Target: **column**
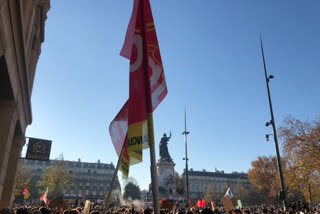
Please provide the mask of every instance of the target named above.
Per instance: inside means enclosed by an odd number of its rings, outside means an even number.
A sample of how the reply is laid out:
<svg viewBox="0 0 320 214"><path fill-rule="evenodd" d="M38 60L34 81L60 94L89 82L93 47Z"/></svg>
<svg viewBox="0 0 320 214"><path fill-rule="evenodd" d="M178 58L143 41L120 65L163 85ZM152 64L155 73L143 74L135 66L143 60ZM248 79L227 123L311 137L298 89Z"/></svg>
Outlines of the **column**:
<svg viewBox="0 0 320 214"><path fill-rule="evenodd" d="M22 148L25 143L25 137L23 136L14 136L10 152L9 160L8 161L5 180L1 199L0 204L0 208L10 207L13 197L13 193L15 186L16 174L19 162L21 155Z"/></svg>
<svg viewBox="0 0 320 214"><path fill-rule="evenodd" d="M17 119L16 111L16 104L14 101L8 102L10 101L3 102L5 101L1 101L0 104L0 199L1 199L4 186L4 183L6 175L7 165L11 148L15 128Z"/></svg>

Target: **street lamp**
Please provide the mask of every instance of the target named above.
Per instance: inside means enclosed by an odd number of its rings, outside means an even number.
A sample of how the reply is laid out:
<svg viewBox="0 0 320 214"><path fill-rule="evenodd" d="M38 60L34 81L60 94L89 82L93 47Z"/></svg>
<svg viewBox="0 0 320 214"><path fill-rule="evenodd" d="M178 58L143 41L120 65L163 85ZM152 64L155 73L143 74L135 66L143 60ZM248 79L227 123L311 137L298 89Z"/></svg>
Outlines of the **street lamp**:
<svg viewBox="0 0 320 214"><path fill-rule="evenodd" d="M267 126L272 125L273 131L274 140L276 149L276 154L280 179L281 190L279 193L281 201L282 199L284 210L286 210L286 199L284 182L282 170L281 159L278 145L278 141L277 137L275 121L273 113L272 103L271 100L271 96L269 86L269 80L274 78L273 74L268 76L267 73L265 59L264 54L262 40L260 36L261 47L262 55L263 59L265 76L267 89L268 95L269 104L271 117L271 120L265 124ZM266 135L266 139L268 142L270 133L269 135Z"/></svg>
<svg viewBox="0 0 320 214"><path fill-rule="evenodd" d="M189 196L189 190L188 186L189 188L188 172L188 164L187 149L187 135L190 133L187 131L186 124L186 108L185 111L185 131L181 134L185 136L185 158L182 159L186 161L186 203L188 208Z"/></svg>
<svg viewBox="0 0 320 214"><path fill-rule="evenodd" d="M265 135L266 141L269 141L269 136L274 134L267 134Z"/></svg>

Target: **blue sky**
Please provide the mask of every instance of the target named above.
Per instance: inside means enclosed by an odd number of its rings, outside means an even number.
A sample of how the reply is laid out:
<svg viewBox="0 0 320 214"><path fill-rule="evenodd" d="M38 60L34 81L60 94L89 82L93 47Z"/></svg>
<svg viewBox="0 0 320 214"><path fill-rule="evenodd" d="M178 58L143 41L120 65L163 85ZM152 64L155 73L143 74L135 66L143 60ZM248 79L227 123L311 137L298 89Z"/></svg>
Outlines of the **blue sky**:
<svg viewBox="0 0 320 214"><path fill-rule="evenodd" d="M268 72L276 77L270 84L277 127L288 113L302 120L312 119L319 113L320 105L319 39L320 1L314 0L304 1L286 0L282 1L184 0L151 0L151 4L168 88L168 95L155 111L154 120L157 160L159 156L158 144L164 132L173 134L168 146L170 153L176 164L175 170L182 174L184 166L184 138L182 134L184 127L184 105L187 108L189 167L194 169L212 171L216 168L225 172L246 171L250 168L250 164L257 156L275 154L274 140L265 141L265 134L273 132L271 128L263 126L270 118L259 39L260 32L262 34ZM63 153L66 160L98 161L117 164L117 157L108 132L108 126L128 98L129 76L129 61L119 55L123 43L133 4L130 0L67 0L52 0L45 28L45 40L39 61L32 95L33 123L27 130L27 136L53 140L51 159ZM146 189L150 181L150 165L149 150L144 150L144 163L133 166L130 170L131 176L135 178L142 189Z"/></svg>

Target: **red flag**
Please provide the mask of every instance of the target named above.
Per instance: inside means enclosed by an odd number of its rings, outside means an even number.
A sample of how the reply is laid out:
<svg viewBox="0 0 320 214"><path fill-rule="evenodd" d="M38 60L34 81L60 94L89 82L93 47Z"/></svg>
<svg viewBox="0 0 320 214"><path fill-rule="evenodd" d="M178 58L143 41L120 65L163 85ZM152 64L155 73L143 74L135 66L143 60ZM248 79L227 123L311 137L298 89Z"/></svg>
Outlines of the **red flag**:
<svg viewBox="0 0 320 214"><path fill-rule="evenodd" d="M148 129L147 121L148 119L148 114L152 113L167 94L167 90L159 48L149 0L135 0L134 5L134 10L131 19L130 24L135 24L134 30L132 34L132 26L129 25L126 38L125 45L131 42L132 47L130 56L129 97L128 138L128 153L138 159L143 157L135 157L135 152L142 153L142 148L149 148ZM125 56L125 52L120 53Z"/></svg>
<svg viewBox="0 0 320 214"><path fill-rule="evenodd" d="M163 197L160 202L161 205L164 200L164 197Z"/></svg>
<svg viewBox="0 0 320 214"><path fill-rule="evenodd" d="M124 44L122 49L120 55L126 58L130 59L129 92L129 99L123 107L117 116L110 125L109 131L118 156L121 150L123 144L127 151L127 159L123 158L124 171L129 172L129 166L142 161L142 149L149 147L149 142L148 118L165 97L167 93L167 89L163 69L152 13L149 0L134 0L134 5Z"/></svg>
<svg viewBox="0 0 320 214"><path fill-rule="evenodd" d="M45 203L46 204L47 204L48 198L48 188L47 188L45 193L44 194L40 196L40 201L44 201Z"/></svg>
<svg viewBox="0 0 320 214"><path fill-rule="evenodd" d="M23 191L22 193L24 197L24 199L26 199L30 197L30 191L29 193L27 186Z"/></svg>
<svg viewBox="0 0 320 214"><path fill-rule="evenodd" d="M206 206L206 203L204 199L202 197L202 206Z"/></svg>
<svg viewBox="0 0 320 214"><path fill-rule="evenodd" d="M202 207L202 203L200 199L198 199L197 207L198 205L198 207Z"/></svg>

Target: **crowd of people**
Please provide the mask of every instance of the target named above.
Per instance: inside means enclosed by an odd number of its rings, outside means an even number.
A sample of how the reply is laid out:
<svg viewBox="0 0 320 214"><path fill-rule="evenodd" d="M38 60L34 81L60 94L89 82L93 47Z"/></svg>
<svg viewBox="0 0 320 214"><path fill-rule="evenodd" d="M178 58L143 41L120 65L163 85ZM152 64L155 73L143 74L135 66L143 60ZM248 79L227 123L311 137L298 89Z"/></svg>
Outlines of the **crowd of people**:
<svg viewBox="0 0 320 214"><path fill-rule="evenodd" d="M286 212L281 206L270 206L272 205L264 206L247 206L240 209L233 209L232 211L226 212L223 206L219 205L215 207L208 206L204 207L186 207L186 206L177 204L173 208L169 209L161 209L159 214L320 214L319 207L309 207L302 203L293 203L287 207ZM131 206L124 206L120 205L116 206L111 206L105 211L102 204L96 204L89 210L85 211L84 203L79 203L78 206L71 204L66 208L50 208L46 206L29 205L29 206L26 205L18 206L14 208L5 208L0 211L0 214L87 214L85 213L92 214L149 214L154 213L153 207L136 207L132 204Z"/></svg>

